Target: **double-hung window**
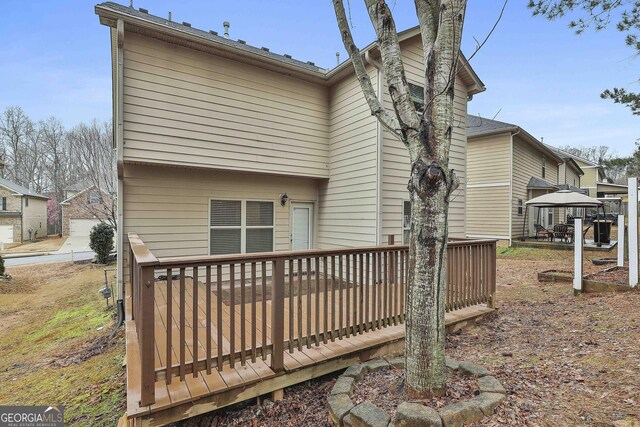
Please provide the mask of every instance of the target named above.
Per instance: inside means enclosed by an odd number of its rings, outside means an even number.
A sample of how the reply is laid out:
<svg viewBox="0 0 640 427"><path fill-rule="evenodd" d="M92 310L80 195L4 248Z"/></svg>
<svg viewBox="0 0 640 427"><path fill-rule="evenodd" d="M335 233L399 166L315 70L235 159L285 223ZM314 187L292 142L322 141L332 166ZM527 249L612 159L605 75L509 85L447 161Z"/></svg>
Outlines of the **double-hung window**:
<svg viewBox="0 0 640 427"><path fill-rule="evenodd" d="M424 109L425 102L424 97L424 88L421 86L412 83L408 83L411 99L417 112L422 112Z"/></svg>
<svg viewBox="0 0 640 427"><path fill-rule="evenodd" d="M409 243L411 223L411 201L404 201L403 204L403 244L407 244Z"/></svg>
<svg viewBox="0 0 640 427"><path fill-rule="evenodd" d="M224 200L212 199L210 203L210 255L242 253L269 252L274 250L274 203L270 201L236 200Z"/></svg>

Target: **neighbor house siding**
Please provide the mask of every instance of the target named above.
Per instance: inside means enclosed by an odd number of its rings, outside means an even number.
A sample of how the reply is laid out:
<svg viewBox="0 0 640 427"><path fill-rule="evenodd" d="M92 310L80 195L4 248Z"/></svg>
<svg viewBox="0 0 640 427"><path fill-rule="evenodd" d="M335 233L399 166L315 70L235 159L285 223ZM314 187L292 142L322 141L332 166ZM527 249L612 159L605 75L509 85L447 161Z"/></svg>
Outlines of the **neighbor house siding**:
<svg viewBox="0 0 640 427"><path fill-rule="evenodd" d="M290 200L317 202L318 180L226 171L200 170L154 166L132 165L127 164L124 168L125 189L124 194L124 209L126 217L124 230L125 242L125 254L129 254L126 235L130 232L137 233L156 257L179 256L197 256L209 254L209 199L216 198L239 200L256 200L273 201L275 208L275 250L290 250L290 202L282 208L279 195L286 192Z"/></svg>
<svg viewBox="0 0 640 427"><path fill-rule="evenodd" d="M238 62L127 32L124 54L124 160L129 161L314 177L328 177L328 88Z"/></svg>
<svg viewBox="0 0 640 427"><path fill-rule="evenodd" d="M584 174L581 180L581 188L588 190L590 197L597 197L597 192L598 172L596 167L590 166L589 167L586 163L582 165L579 161L578 163L583 170Z"/></svg>
<svg viewBox="0 0 640 427"><path fill-rule="evenodd" d="M21 196L14 196L15 192L4 187L0 186L0 203L3 196L6 198L6 210L2 211L5 215L0 216L0 225L13 225L13 243L20 243L22 238Z"/></svg>
<svg viewBox="0 0 640 427"><path fill-rule="evenodd" d="M522 199L526 202L530 198L528 193L527 186L531 177L535 177L543 179L549 183L554 184L558 183L558 164L556 160L526 142L516 135L513 142L513 184L511 209L512 221L512 239L517 238L522 236L524 215L518 215L517 206L518 199ZM543 156L546 160L546 171L545 178L542 177L542 168ZM558 222L557 214L554 214L554 223ZM530 208L529 215L533 214L533 208Z"/></svg>
<svg viewBox="0 0 640 427"><path fill-rule="evenodd" d="M329 180L321 181L318 242L320 248L337 247L350 247L376 244L376 198L377 148L377 121L372 115L363 95L359 82L354 75L350 75L331 87L330 108L330 147ZM375 90L377 90L376 70L372 67L367 67Z"/></svg>
<svg viewBox="0 0 640 427"><path fill-rule="evenodd" d="M26 197L22 197L23 209L23 240L29 240L29 230L32 229L32 238L38 237L39 238L47 237L47 200L39 198L29 197L29 206L26 206L25 201Z"/></svg>
<svg viewBox="0 0 640 427"><path fill-rule="evenodd" d="M382 156L382 243L386 242L389 235L394 235L396 242L401 242L403 233L402 222L403 201L409 199L407 185L410 174L410 164L408 152L402 142L385 130L383 139ZM465 184L467 179L466 167L467 155L466 123L467 105L467 89L460 78L456 78L454 105L454 124L449 161L449 168L454 170L460 181L460 186L452 193L449 211L449 233L451 237L462 238L466 237L465 218L466 190ZM424 88L424 64L422 47L420 38L416 37L401 44L402 56L407 80ZM385 106L394 111L385 85Z"/></svg>
<svg viewBox="0 0 640 427"><path fill-rule="evenodd" d="M510 239L509 218L510 210L511 168L511 133L504 133L485 137L469 138L467 145L467 207L466 216L467 237L490 237L504 239Z"/></svg>

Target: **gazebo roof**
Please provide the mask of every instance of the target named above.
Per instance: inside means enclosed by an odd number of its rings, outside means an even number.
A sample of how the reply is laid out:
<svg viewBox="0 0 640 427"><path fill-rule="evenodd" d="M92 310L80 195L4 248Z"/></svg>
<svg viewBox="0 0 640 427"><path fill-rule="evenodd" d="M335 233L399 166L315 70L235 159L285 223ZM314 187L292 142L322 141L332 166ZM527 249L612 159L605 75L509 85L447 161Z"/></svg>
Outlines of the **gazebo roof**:
<svg viewBox="0 0 640 427"><path fill-rule="evenodd" d="M602 206L603 202L594 198L585 195L580 193L567 190L561 190L556 192L543 195L527 201L525 205L540 207L580 207L584 208L589 207L598 207Z"/></svg>

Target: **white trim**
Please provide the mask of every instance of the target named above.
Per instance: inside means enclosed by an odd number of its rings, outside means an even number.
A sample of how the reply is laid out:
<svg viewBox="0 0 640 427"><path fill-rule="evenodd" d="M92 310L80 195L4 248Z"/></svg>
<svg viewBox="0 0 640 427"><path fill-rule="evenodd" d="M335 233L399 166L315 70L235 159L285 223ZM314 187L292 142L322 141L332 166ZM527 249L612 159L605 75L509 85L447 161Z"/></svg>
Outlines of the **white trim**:
<svg viewBox="0 0 640 427"><path fill-rule="evenodd" d="M618 235L617 266L619 267L624 267L625 230L625 215L618 215ZM619 225L622 224L622 226Z"/></svg>
<svg viewBox="0 0 640 427"><path fill-rule="evenodd" d="M583 276L583 234L579 232L575 233L574 242L574 271L573 286L574 292L582 292ZM575 230L582 230L582 218L575 218Z"/></svg>
<svg viewBox="0 0 640 427"><path fill-rule="evenodd" d="M509 186L509 205L508 209L509 215L509 229L508 233L509 247L512 243L513 231L513 211L514 207L513 202L514 201L513 194L513 177L514 155L514 137L513 133L510 133L510 170L509 179L510 177ZM523 214L525 208L524 199L523 201ZM519 217L518 211L516 206L516 213Z"/></svg>
<svg viewBox="0 0 640 427"><path fill-rule="evenodd" d="M404 204L407 202L411 203L410 199L407 198L402 200L401 211L400 219L401 223L401 240L402 244L407 244L410 242L404 242L404 233L405 229L404 224ZM410 222L408 230L410 230L411 226ZM411 211L410 214L411 216Z"/></svg>
<svg viewBox="0 0 640 427"><path fill-rule="evenodd" d="M491 183L471 184L467 184L467 188L483 188L498 187L509 186L512 184L509 182L502 182L498 183Z"/></svg>
<svg viewBox="0 0 640 427"><path fill-rule="evenodd" d="M207 228L208 246L207 251L209 256L211 256L211 231L213 228L220 229L240 229L240 243L241 253L246 253L246 229L272 229L272 246L271 251L275 251L276 243L275 239L276 239L275 231L276 225L276 203L274 200L260 199L243 199L219 197L210 197L208 200L208 217ZM241 204L241 221L240 226L211 226L211 202L214 200L239 201ZM256 202L267 202L272 204L273 210L273 226L246 226L246 205L247 201Z"/></svg>
<svg viewBox="0 0 640 427"><path fill-rule="evenodd" d="M376 139L376 220L376 246L382 245L383 223L383 191L382 187L383 179L383 159L384 131L378 119L376 122L376 130L377 134ZM381 105L384 105L383 84L383 78L381 70L374 65L377 75L377 96Z"/></svg>
<svg viewBox="0 0 640 427"><path fill-rule="evenodd" d="M628 178L628 242L629 276L629 286L635 289L638 285L638 203L638 177ZM618 250L624 250L619 245Z"/></svg>

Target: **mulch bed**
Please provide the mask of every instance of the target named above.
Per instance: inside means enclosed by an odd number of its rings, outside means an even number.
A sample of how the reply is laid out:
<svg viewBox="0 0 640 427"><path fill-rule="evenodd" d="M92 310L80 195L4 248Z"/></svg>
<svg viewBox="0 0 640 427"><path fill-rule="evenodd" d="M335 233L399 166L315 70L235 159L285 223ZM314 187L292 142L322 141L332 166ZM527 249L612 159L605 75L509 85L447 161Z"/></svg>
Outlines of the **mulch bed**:
<svg viewBox="0 0 640 427"><path fill-rule="evenodd" d="M615 283L615 284L628 285L629 283L629 273L628 269L624 268L616 268L608 271L604 270L590 275L586 279L602 282Z"/></svg>
<svg viewBox="0 0 640 427"><path fill-rule="evenodd" d="M405 380L405 369L390 368L377 372L367 374L364 379L356 383L355 389L352 395L352 399L356 405L366 401L374 404L387 412L393 418L397 408L403 402L421 403L426 406L430 406L435 409L439 409L449 404L473 398L478 390L476 378L466 377L456 371L448 370L446 376L447 390L445 396L422 400L411 399L406 395Z"/></svg>

